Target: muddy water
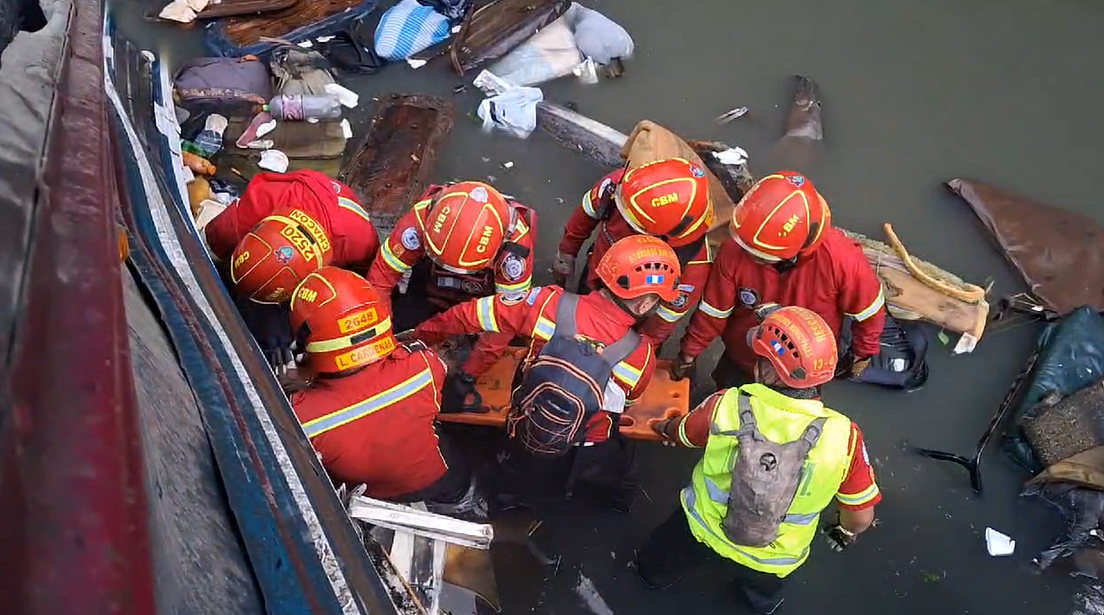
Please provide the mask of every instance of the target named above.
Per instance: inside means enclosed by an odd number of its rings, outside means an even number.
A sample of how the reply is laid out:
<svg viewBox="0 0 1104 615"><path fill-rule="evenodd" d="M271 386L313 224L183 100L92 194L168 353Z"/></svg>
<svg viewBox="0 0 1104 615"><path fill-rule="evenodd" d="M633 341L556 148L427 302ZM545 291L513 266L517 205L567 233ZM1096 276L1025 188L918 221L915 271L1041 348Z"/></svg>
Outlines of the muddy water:
<svg viewBox="0 0 1104 615"><path fill-rule="evenodd" d="M1022 2L1014 12L996 0L869 3L847 0L825 3L812 1L661 3L602 0L590 4L621 23L635 36L638 51L623 79L589 87L567 81L544 88L548 100L577 102L581 111L628 133L637 119L650 118L691 137L720 139L750 150L755 171L766 172L766 152L781 132L791 75L801 71L819 80L825 105L826 157L808 172L830 202L839 225L879 237L881 223L891 221L910 250L978 283L993 278L999 293L1020 290L1014 276L988 242L966 206L942 190L939 182L960 175L987 180L1082 211L1104 222L1096 190L1097 144L1104 142L1104 123L1094 119L1104 88L1093 76L1104 53L1104 8L1090 1ZM850 384L832 385L826 400L862 424L886 499L877 512L881 523L846 554L833 554L818 543L808 564L796 574L781 613L861 612L866 613L1069 613L1077 584L1054 573L1035 578L1026 570L1030 557L1059 527L1055 514L1015 495L1023 476L996 450L985 465L986 495L973 497L962 469L915 457L909 444L969 452L1023 361L1037 329L1030 325L990 332L972 355L952 357L946 347L932 349L930 384L914 394L901 395ZM575 590L585 575L613 613L733 613L722 574L708 570L665 592L647 591L625 567L633 549L674 506L695 455L647 446L640 449L647 480L636 510L628 517L569 508L550 514L536 540L563 557L562 568L539 595L506 591L505 613L587 613L589 603ZM527 141L481 134L471 119L479 99L472 89L454 97L451 88L462 82L439 65L413 71L399 64L379 74L348 82L364 99L399 90L446 95L457 104L457 127L442 157L438 178L485 178L540 211L538 257L546 269L569 211L600 171L538 134ZM121 29L151 49L163 44L176 62L200 51L196 33L142 22L139 12L149 5L121 1ZM998 560L986 555L982 535L988 525L1018 540L1016 555ZM718 128L710 119L729 108L749 105L752 115ZM531 578L500 581L531 588Z"/></svg>

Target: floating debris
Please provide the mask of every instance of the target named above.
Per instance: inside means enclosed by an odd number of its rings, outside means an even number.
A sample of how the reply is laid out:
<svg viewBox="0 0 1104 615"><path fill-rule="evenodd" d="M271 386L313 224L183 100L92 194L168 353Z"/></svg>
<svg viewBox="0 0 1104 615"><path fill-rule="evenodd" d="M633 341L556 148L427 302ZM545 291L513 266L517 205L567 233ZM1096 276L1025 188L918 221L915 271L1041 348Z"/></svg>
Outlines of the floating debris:
<svg viewBox="0 0 1104 615"><path fill-rule="evenodd" d="M741 106L730 110L716 117L715 121L720 124L725 124L748 114L749 108L745 106Z"/></svg>

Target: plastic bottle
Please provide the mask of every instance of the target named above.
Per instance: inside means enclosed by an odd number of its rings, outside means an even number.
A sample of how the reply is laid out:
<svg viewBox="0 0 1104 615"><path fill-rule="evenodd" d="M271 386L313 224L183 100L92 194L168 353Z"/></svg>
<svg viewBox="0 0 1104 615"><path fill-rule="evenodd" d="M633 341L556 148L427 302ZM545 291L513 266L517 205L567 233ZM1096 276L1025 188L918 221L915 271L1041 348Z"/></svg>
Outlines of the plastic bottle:
<svg viewBox="0 0 1104 615"><path fill-rule="evenodd" d="M222 149L223 141L223 134L228 125L228 120L223 116L216 114L210 114L206 120L204 129L191 141L182 144L182 149L203 158L209 159Z"/></svg>
<svg viewBox="0 0 1104 615"><path fill-rule="evenodd" d="M264 109L274 117L279 120L307 121L312 120L336 120L342 117L341 105L336 97L328 95L285 95L274 97Z"/></svg>

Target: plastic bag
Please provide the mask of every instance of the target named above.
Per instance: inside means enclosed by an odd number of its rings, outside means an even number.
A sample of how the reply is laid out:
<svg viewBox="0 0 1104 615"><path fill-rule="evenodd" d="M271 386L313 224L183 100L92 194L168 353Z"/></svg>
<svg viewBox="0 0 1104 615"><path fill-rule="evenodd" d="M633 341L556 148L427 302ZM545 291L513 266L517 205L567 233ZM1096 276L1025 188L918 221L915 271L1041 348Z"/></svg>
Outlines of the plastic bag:
<svg viewBox="0 0 1104 615"><path fill-rule="evenodd" d="M539 88L525 87L513 87L502 93L485 99L480 103L477 112L483 123L483 130L489 131L496 127L522 139L527 138L536 127L536 104L543 100L543 93Z"/></svg>
<svg viewBox="0 0 1104 615"><path fill-rule="evenodd" d="M575 36L575 43L582 54L603 65L608 64L615 58L628 58L633 54L634 43L631 37L625 29L599 12L582 6L574 2L564 16Z"/></svg>
<svg viewBox="0 0 1104 615"><path fill-rule="evenodd" d="M450 36L450 26L448 18L436 12L433 8L421 4L416 0L401 0L398 4L387 10L381 17L374 36L375 51L379 57L388 60L398 60L407 58L435 44L445 40Z"/></svg>
<svg viewBox="0 0 1104 615"><path fill-rule="evenodd" d="M576 45L575 38L565 16L554 21L490 67L491 72L515 86L531 86L571 74L575 66L583 61L583 57Z"/></svg>

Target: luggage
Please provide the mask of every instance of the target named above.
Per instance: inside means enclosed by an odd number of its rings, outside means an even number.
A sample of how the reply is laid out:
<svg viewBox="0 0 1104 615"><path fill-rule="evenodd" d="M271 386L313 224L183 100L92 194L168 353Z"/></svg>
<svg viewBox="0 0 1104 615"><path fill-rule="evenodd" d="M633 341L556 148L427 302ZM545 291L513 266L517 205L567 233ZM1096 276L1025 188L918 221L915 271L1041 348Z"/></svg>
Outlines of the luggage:
<svg viewBox="0 0 1104 615"><path fill-rule="evenodd" d="M507 419L507 430L511 437L532 455L553 457L563 455L585 439L587 422L606 405L607 389L618 386L611 381L613 367L633 353L642 341L638 333L630 330L622 338L599 351L593 343L578 339L575 318L579 295L564 292L557 307L554 333L535 359L523 369L512 397L512 409Z"/></svg>
<svg viewBox="0 0 1104 615"><path fill-rule="evenodd" d="M254 111L269 100L273 94L271 78L267 65L254 57L237 58L198 58L185 63L177 72L173 79L175 103L194 117L207 113L216 112L227 117L242 116L252 116Z"/></svg>
<svg viewBox="0 0 1104 615"><path fill-rule="evenodd" d="M387 237L400 217L405 214L427 187L437 159L438 151L453 125L453 107L450 101L430 96L409 94L393 94L380 101L378 109L368 126L366 135L353 152L339 176L340 181L353 188L370 212L373 223L381 237Z"/></svg>
<svg viewBox="0 0 1104 615"><path fill-rule="evenodd" d="M878 355L874 356L865 371L855 381L911 391L921 388L926 382L929 373L926 358L928 340L921 323L909 321L898 321L887 313L884 327L880 340L880 350ZM851 345L851 332L850 327L853 321L849 318L841 334L841 354Z"/></svg>
<svg viewBox="0 0 1104 615"><path fill-rule="evenodd" d="M378 0L303 0L286 9L249 17L234 17L213 21L206 26L205 43L213 55L223 56L264 55L282 42L298 43L347 29L351 23L370 14L378 4Z"/></svg>
<svg viewBox="0 0 1104 615"><path fill-rule="evenodd" d="M386 11L381 17L374 36L375 51L382 58L393 61L405 59L435 44L446 40L450 34L450 25L447 17L436 12L432 7L424 5L417 0L401 0L397 4Z"/></svg>

